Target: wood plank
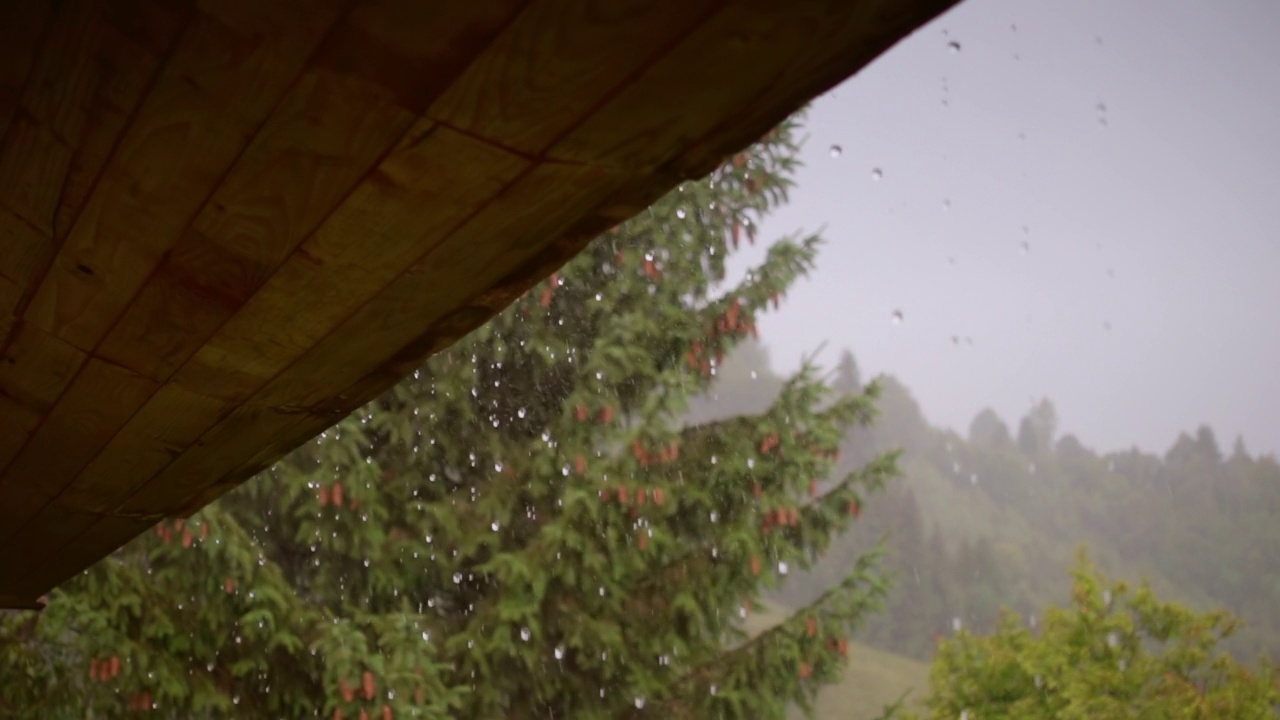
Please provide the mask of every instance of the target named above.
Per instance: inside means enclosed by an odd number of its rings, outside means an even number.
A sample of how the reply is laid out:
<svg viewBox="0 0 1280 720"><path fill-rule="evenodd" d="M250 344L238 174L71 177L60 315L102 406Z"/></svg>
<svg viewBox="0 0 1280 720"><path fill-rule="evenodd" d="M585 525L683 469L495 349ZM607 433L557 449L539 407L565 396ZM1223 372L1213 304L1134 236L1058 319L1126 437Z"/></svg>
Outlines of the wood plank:
<svg viewBox="0 0 1280 720"><path fill-rule="evenodd" d="M4 48L4 52L0 53L0 140L6 136L9 124L19 105L23 89L56 6L47 0L12 0L0 4L0 48Z"/></svg>
<svg viewBox="0 0 1280 720"><path fill-rule="evenodd" d="M413 263L494 198L530 167L522 159L469 137L423 123L410 133L370 178L286 262L279 271L170 381L182 386L215 389L218 397L232 403L243 402L305 353ZM188 454L150 481L147 486L164 486L167 499L174 488L186 488L187 497L195 491L191 482L208 485L235 468L224 464L231 455L202 461L203 448L217 445L206 438ZM138 501L126 504L127 512L147 512L153 497L144 493ZM241 415L232 415L217 426L241 422ZM260 330L266 325L280 329L267 337ZM376 239L377 253L369 253L369 238ZM289 406L284 414L298 416L297 406ZM190 470L191 463L202 464L201 474ZM208 415L207 423L212 428L219 418ZM326 421L331 424L342 416L336 415ZM269 414L264 422L278 422Z"/></svg>
<svg viewBox="0 0 1280 720"><path fill-rule="evenodd" d="M64 239L80 213L130 119L142 101L190 16L187 0L172 2L161 0L87 0L101 7L102 16L91 43L87 40L80 50L84 56L78 67L91 68L92 76L84 78L78 93L65 99L53 111L50 126L54 134L73 148L72 160L60 188L59 201L53 221L53 238ZM67 76L59 72L51 77L60 78Z"/></svg>
<svg viewBox="0 0 1280 720"><path fill-rule="evenodd" d="M716 0L692 0L685 2L653 2L649 0L552 0L531 5L501 36L480 55L461 78L427 112L429 118L536 157L601 104L625 82L666 53L673 43L695 28L722 4Z"/></svg>
<svg viewBox="0 0 1280 720"><path fill-rule="evenodd" d="M216 390L219 397L234 401L246 399L305 352L388 283L528 168L524 160L461 134L424 123L417 126L336 212L287 260L277 273L172 378L182 385ZM274 328L272 333L262 333L264 327Z"/></svg>
<svg viewBox="0 0 1280 720"><path fill-rule="evenodd" d="M541 164L397 278L310 350L298 362L252 399L263 405L308 408L321 405L334 390L353 383L400 352L433 325L502 278L579 220L579 216L622 187L629 178L617 172L577 165ZM359 407L339 398L338 410ZM489 308L490 315L502 308Z"/></svg>
<svg viewBox="0 0 1280 720"><path fill-rule="evenodd" d="M74 150L55 136L49 128L24 113L19 113L10 125L5 146L0 149L0 186L6 189L0 196L0 207L16 216L49 238L53 236L53 224L62 184L71 163Z"/></svg>
<svg viewBox="0 0 1280 720"><path fill-rule="evenodd" d="M639 169L660 167L678 148L682 150L742 113L766 112L780 120L793 108L779 103L773 95L786 96L788 88L797 85L794 70L815 54L838 53L842 43L848 46L847 52L860 58L869 27L875 29L884 22L878 15L893 12L890 0L856 3L845 0L803 0L789 4L785 13L771 0L727 3L722 10L546 154L553 159ZM936 0L931 4L939 10L952 3ZM924 3L907 3L916 13Z"/></svg>
<svg viewBox="0 0 1280 720"><path fill-rule="evenodd" d="M100 519L92 526L92 530L62 549L58 554L44 557L38 562L29 563L29 568L14 584L14 595L31 602L51 589L73 577L151 528L163 518L159 517L142 518L107 516Z"/></svg>
<svg viewBox="0 0 1280 720"><path fill-rule="evenodd" d="M28 324L19 324L11 336L8 346L0 356L0 391L36 413L43 415L51 410L58 398L70 383L76 371L88 357L76 348Z"/></svg>
<svg viewBox="0 0 1280 720"><path fill-rule="evenodd" d="M25 319L83 349L90 350L102 339L165 252L179 238L194 215L299 73L337 15L337 2L246 2L211 3L204 5L128 129L28 309Z"/></svg>
<svg viewBox="0 0 1280 720"><path fill-rule="evenodd" d="M242 412L218 425L201 443L158 475L121 508L124 513L146 513L204 496L209 486L247 476L258 463L270 461L332 424L398 380L400 376L383 373L330 401L331 389L357 383L408 347L418 347L425 331L439 333L441 320L458 321L457 309L524 263L582 219L580 215L610 196L630 179L617 173L581 166L541 165L530 172L380 292L251 399L246 407L279 408L282 415L299 420L291 429L283 429L276 414L260 411L255 422L245 423ZM486 307L468 308L464 323L447 336L451 339L479 324L514 298L516 293L489 293ZM228 441L240 448L255 448L251 453L218 452Z"/></svg>
<svg viewBox="0 0 1280 720"><path fill-rule="evenodd" d="M458 36L484 43L507 22L521 3L447 4L399 0L357 7L343 24L331 33L311 61L311 68L290 92L215 193L100 347L97 354L162 381L184 363L267 279L289 255L353 189L359 180L391 149L417 118L402 106L407 95L420 104L433 100L465 67L473 52L469 43L458 43Z"/></svg>
<svg viewBox="0 0 1280 720"><path fill-rule="evenodd" d="M247 465L247 459L252 458L279 438L296 436L299 426L320 424L320 430L342 418L333 417L318 419L303 412L243 404L202 436L201 440L139 489L115 511L117 515L134 516L166 514L181 506L199 490L222 478L238 467Z"/></svg>
<svg viewBox="0 0 1280 720"><path fill-rule="evenodd" d="M0 467L7 467L37 427L41 416L0 392Z"/></svg>
<svg viewBox="0 0 1280 720"><path fill-rule="evenodd" d="M31 224L0 207L0 248L4 248L0 255L0 277L5 277L21 288L24 293L33 286L52 254L53 247L51 239L34 228Z"/></svg>
<svg viewBox="0 0 1280 720"><path fill-rule="evenodd" d="M384 98L379 87L361 78L312 71L289 94L176 245L170 251L97 351L101 356L162 382L187 360L239 309L408 129L415 118Z"/></svg>
<svg viewBox="0 0 1280 720"><path fill-rule="evenodd" d="M340 73L376 80L389 99L416 116L422 115L474 60L478 49L487 46L531 0L488 0L484 2L423 2L419 0L380 0L356 7L346 19L341 32L333 35L317 55L315 64Z"/></svg>
<svg viewBox="0 0 1280 720"><path fill-rule="evenodd" d="M127 370L92 357L84 366L55 408L47 416L0 477L0 543L12 537L63 488L106 443L120 426L156 391L156 384ZM5 575L0 563L0 576Z"/></svg>
<svg viewBox="0 0 1280 720"><path fill-rule="evenodd" d="M16 117L0 150L0 187L9 188L3 197L7 206L48 237L63 238L130 114L136 106L180 26L176 5L134 0L72 0L60 6L26 83ZM140 45L114 24L117 19L136 26L139 15L147 17L165 36L158 49Z"/></svg>
<svg viewBox="0 0 1280 720"><path fill-rule="evenodd" d="M175 460L207 430L209 418L223 419L236 408L231 404L196 393L174 384L168 384L161 387L123 427L62 493L61 500L67 506L99 513L112 512L150 478Z"/></svg>

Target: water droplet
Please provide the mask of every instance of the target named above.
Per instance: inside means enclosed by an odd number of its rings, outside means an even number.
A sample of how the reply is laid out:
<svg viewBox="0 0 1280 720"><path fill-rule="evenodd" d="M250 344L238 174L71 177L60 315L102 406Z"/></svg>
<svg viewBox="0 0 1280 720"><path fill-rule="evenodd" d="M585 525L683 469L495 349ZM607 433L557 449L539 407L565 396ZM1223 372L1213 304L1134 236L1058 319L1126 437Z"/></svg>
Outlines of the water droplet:
<svg viewBox="0 0 1280 720"><path fill-rule="evenodd" d="M716 684L711 684L710 687L710 694L713 696L717 695L718 689Z"/></svg>
<svg viewBox="0 0 1280 720"><path fill-rule="evenodd" d="M686 211L682 208L678 208L676 211L676 215L678 219L685 219L687 215Z"/></svg>
<svg viewBox="0 0 1280 720"><path fill-rule="evenodd" d="M842 146L838 144L832 144L829 149L829 153L832 158L837 158L842 154L843 150Z"/></svg>
<svg viewBox="0 0 1280 720"><path fill-rule="evenodd" d="M959 53L961 50L961 44L955 40L951 40L947 45L948 50L953 54Z"/></svg>
<svg viewBox="0 0 1280 720"><path fill-rule="evenodd" d="M952 618L952 627L953 631L958 632L962 629L962 620L957 616Z"/></svg>
<svg viewBox="0 0 1280 720"><path fill-rule="evenodd" d="M463 576L460 572L455 572L452 577L454 584L460 584L462 580Z"/></svg>
<svg viewBox="0 0 1280 720"><path fill-rule="evenodd" d="M565 652L563 646L557 646L554 650L554 655L557 660L562 660Z"/></svg>
<svg viewBox="0 0 1280 720"><path fill-rule="evenodd" d="M903 311L899 310L894 310L891 317L893 325L901 325L904 320L904 315Z"/></svg>
<svg viewBox="0 0 1280 720"><path fill-rule="evenodd" d="M520 630L520 634L521 640L526 642L530 640L531 635L531 631L526 627Z"/></svg>
<svg viewBox="0 0 1280 720"><path fill-rule="evenodd" d="M646 702L644 696L637 696L634 701L635 707L638 709L643 709Z"/></svg>
<svg viewBox="0 0 1280 720"><path fill-rule="evenodd" d="M872 169L871 174L872 179L876 181L882 180L883 175L883 171L877 167Z"/></svg>
<svg viewBox="0 0 1280 720"><path fill-rule="evenodd" d="M495 521L491 523L491 530L494 532L498 532L500 528L500 523L497 521Z"/></svg>
<svg viewBox="0 0 1280 720"><path fill-rule="evenodd" d="M789 565L784 561L780 561L777 567L779 575L787 575L789 571Z"/></svg>
<svg viewBox="0 0 1280 720"><path fill-rule="evenodd" d="M949 211L951 208L951 199L944 199L942 202L942 209L945 211Z"/></svg>

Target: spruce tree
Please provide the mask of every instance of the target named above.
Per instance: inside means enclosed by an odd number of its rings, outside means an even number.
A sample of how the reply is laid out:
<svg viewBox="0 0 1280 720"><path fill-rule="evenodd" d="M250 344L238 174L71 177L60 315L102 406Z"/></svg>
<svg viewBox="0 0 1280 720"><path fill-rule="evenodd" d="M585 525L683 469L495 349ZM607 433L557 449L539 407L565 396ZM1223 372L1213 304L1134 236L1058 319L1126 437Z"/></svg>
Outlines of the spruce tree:
<svg viewBox="0 0 1280 720"><path fill-rule="evenodd" d="M582 254L457 345L431 358L395 388L191 519L167 521L51 594L43 614L15 613L0 617L0 715L18 718L116 717L133 712L161 717L490 718L778 718L839 676L848 636L883 593L871 556L862 559L847 578L767 632L748 638L741 625L764 592L811 564L859 513L864 496L895 471L891 456L828 481L849 427L870 421L875 389L836 398L815 366L804 366L763 413L695 424L683 421L690 400L709 387L723 358L816 260L818 237L781 238L740 282L726 280L726 259L743 243L754 242L759 219L784 197L796 159L793 126L784 125L704 179L682 185L647 211L598 238Z"/></svg>

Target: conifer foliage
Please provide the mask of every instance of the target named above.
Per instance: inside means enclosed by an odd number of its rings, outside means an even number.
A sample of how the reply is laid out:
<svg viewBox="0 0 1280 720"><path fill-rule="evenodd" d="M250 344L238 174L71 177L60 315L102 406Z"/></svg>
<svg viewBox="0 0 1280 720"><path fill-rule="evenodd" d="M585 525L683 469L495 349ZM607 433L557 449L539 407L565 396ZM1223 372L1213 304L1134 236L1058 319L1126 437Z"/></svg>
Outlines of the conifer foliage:
<svg viewBox="0 0 1280 720"><path fill-rule="evenodd" d="M865 557L844 580L772 630L748 639L740 626L762 593L811 563L859 513L864 497L896 471L888 455L844 477L829 478L846 432L871 420L875 387L837 397L814 366L801 369L764 413L693 425L684 422L688 400L710 386L721 360L815 263L818 237L783 238L741 282L726 280L726 258L743 244L753 242L762 215L783 199L795 161L794 128L786 124L703 180L686 183L639 216L598 238L586 251L472 335L425 363L411 378L191 519L167 521L52 594L44 613L0 616L0 715L18 718L122 717L527 718L779 718L839 675L848 635L883 593L873 556Z"/></svg>

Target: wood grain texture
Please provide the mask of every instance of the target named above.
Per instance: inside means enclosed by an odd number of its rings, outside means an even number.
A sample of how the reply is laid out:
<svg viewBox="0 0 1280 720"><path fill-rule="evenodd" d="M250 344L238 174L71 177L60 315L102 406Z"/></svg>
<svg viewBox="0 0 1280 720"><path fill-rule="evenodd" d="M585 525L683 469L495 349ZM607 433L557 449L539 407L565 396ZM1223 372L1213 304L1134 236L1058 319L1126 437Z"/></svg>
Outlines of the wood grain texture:
<svg viewBox="0 0 1280 720"><path fill-rule="evenodd" d="M32 66L45 38L47 28L54 14L55 6L47 0L11 0L0 5L0 48L4 48L4 52L0 53L0 138L4 138L10 123L17 109Z"/></svg>
<svg viewBox="0 0 1280 720"><path fill-rule="evenodd" d="M155 390L156 384L125 369L91 357L58 403L46 416L17 455L0 476L0 543L10 548L9 541L23 530L30 519L59 494L66 485ZM0 578L4 575L4 558L6 554L0 554Z"/></svg>
<svg viewBox="0 0 1280 720"><path fill-rule="evenodd" d="M531 156L538 156L615 92L621 85L666 53L722 3L715 0L691 0L687 2L653 2L649 0L551 0L535 3L471 64L467 71L428 111L429 118Z"/></svg>
<svg viewBox="0 0 1280 720"><path fill-rule="evenodd" d="M234 1L203 5L122 139L27 311L26 320L86 351L93 351L167 250L172 246L303 67L337 15L337 2L281 3Z"/></svg>
<svg viewBox="0 0 1280 720"><path fill-rule="evenodd" d="M33 606L37 597L167 516L194 512L388 388L422 361L475 328L579 251L596 234L637 213L675 184L706 172L946 7L954 0L695 0L687 4L620 0L65 0L0 2L0 252L0 606Z"/></svg>

